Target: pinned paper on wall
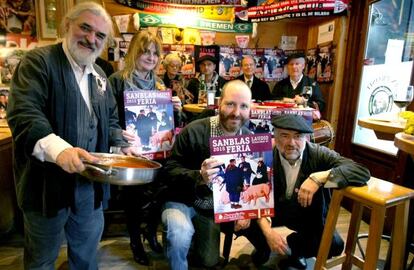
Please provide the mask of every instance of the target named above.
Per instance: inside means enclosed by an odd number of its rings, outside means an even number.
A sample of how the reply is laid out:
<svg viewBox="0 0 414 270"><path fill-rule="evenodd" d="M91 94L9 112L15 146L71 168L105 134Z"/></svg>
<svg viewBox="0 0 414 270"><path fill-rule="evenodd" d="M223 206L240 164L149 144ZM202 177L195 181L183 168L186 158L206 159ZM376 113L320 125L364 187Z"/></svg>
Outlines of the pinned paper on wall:
<svg viewBox="0 0 414 270"><path fill-rule="evenodd" d="M281 36L280 45L279 44L280 49L285 50L296 50L297 42L297 36Z"/></svg>
<svg viewBox="0 0 414 270"><path fill-rule="evenodd" d="M114 19L120 33L125 33L127 32L130 19L130 15L116 15L118 16L113 16Z"/></svg>
<svg viewBox="0 0 414 270"><path fill-rule="evenodd" d="M334 35L335 22L333 21L330 22L323 25L319 26L318 33L318 39L317 44L322 44L324 43L333 41Z"/></svg>
<svg viewBox="0 0 414 270"><path fill-rule="evenodd" d="M197 45L201 45L201 40L199 30L195 29L187 28L188 29L184 29L184 44L190 44Z"/></svg>
<svg viewBox="0 0 414 270"><path fill-rule="evenodd" d="M163 44L174 44L174 40L173 36L174 30L173 28L161 28L161 35Z"/></svg>
<svg viewBox="0 0 414 270"><path fill-rule="evenodd" d="M200 31L201 45L206 46L213 45L215 42L216 32L212 31Z"/></svg>

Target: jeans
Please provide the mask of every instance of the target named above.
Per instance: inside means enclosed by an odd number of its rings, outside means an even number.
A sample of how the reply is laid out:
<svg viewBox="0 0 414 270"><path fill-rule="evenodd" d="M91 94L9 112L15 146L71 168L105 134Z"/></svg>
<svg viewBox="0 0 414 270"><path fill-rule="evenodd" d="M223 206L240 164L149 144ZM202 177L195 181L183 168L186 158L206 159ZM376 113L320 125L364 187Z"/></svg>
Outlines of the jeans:
<svg viewBox="0 0 414 270"><path fill-rule="evenodd" d="M214 223L213 217L206 217L196 212L194 208L178 202L167 202L162 213L162 221L164 228L164 237L165 241L164 245L166 256L172 270L184 270L188 269L187 257L194 234L194 248L195 254L203 265L207 267L211 267L215 265L219 262L220 234L220 226Z"/></svg>
<svg viewBox="0 0 414 270"><path fill-rule="evenodd" d="M102 236L104 221L102 206L94 210L94 199L93 184L84 182L77 182L75 190L75 207L62 209L53 217L49 217L43 216L40 212L28 211L23 211L25 240L24 255L24 269L49 270L55 269L55 260L57 259L64 234L67 240L69 268L79 270L94 270L98 269L97 260L97 247Z"/></svg>

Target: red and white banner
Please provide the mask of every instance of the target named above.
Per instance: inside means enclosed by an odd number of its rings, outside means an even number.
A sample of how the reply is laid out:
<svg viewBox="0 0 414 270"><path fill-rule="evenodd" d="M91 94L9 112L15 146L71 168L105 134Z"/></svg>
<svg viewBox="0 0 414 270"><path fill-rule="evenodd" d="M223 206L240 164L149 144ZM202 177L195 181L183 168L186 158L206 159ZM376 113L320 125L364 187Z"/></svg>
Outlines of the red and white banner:
<svg viewBox="0 0 414 270"><path fill-rule="evenodd" d="M135 8L141 9L143 5L148 5L149 3L154 4L165 3L170 4L191 5L210 5L231 6L238 6L242 5L242 0L158 0L154 1L144 0L115 0L119 3L130 7Z"/></svg>
<svg viewBox="0 0 414 270"><path fill-rule="evenodd" d="M274 3L274 1L265 1L257 6L248 8L248 17L250 22L261 22L274 21L287 18L314 17L346 14L349 2L349 0L287 0ZM272 2L272 4L268 3Z"/></svg>

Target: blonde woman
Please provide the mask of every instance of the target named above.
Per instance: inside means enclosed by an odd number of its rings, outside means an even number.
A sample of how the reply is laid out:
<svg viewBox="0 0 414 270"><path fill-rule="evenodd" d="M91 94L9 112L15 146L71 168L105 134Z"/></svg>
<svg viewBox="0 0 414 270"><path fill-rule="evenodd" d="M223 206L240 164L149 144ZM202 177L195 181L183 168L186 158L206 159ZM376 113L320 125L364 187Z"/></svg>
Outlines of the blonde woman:
<svg viewBox="0 0 414 270"><path fill-rule="evenodd" d="M160 62L161 48L161 40L146 29L137 33L131 41L125 60L125 68L115 73L109 78L118 104L119 116L121 126L125 129L125 116L126 114L123 95L124 91L146 90L151 91L163 91L167 89L161 79L156 75L155 71ZM154 203L153 194L157 192L155 186L158 181L154 181L154 184L128 187L124 187L122 191L122 199L127 220L127 227L130 237L130 244L134 259L138 264L149 265L149 261L142 244L141 239L142 234L148 241L152 250L161 254L162 248L157 240L156 233L160 215L160 203ZM142 145L148 144L151 133L152 126L148 123L136 127L138 131ZM129 141L134 141L136 137L124 130L124 137ZM181 104L179 101L174 103L174 108L177 112L181 110ZM147 225L144 231L140 230L142 222Z"/></svg>

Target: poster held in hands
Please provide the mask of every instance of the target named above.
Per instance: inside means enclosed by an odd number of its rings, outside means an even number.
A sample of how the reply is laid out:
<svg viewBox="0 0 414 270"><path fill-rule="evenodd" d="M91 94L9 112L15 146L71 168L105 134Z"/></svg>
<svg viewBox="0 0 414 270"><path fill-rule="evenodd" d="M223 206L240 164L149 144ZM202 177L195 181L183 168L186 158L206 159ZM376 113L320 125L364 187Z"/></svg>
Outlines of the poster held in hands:
<svg viewBox="0 0 414 270"><path fill-rule="evenodd" d="M173 109L171 91L157 91L138 90L134 91L124 91L125 119L125 125L128 132L136 136L132 144L139 153L151 159L163 159L170 155L173 143L175 138Z"/></svg>
<svg viewBox="0 0 414 270"><path fill-rule="evenodd" d="M262 217L274 216L273 181L272 153L271 134L250 134L248 135L214 137L210 138L210 150L212 157L224 163L219 168L219 173L213 180L214 217L216 223L226 222L243 219L254 219Z"/></svg>

